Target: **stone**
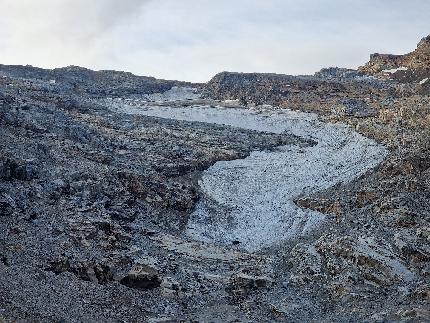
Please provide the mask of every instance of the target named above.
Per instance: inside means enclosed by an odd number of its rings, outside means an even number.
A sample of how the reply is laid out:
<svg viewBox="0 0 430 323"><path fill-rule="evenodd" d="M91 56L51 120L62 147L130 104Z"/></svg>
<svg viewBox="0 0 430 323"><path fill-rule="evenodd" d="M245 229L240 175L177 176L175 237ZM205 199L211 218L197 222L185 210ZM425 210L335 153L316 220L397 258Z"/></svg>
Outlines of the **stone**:
<svg viewBox="0 0 430 323"><path fill-rule="evenodd" d="M327 260L334 256L343 258L346 262L344 265L357 267L360 271L359 274L362 278L378 285L390 285L398 281L411 281L415 277L414 273L409 270L400 258L395 256L393 252L390 248L370 237L364 237L354 238L349 236L339 237L335 237L328 235L319 239L316 243L316 250Z"/></svg>
<svg viewBox="0 0 430 323"><path fill-rule="evenodd" d="M303 208L306 208L320 212L324 214L333 214L337 216L338 217L342 215L344 211L342 206L340 202L338 201L332 201L328 199L316 199L305 197L303 198L299 198L299 199L295 201L297 205Z"/></svg>
<svg viewBox="0 0 430 323"><path fill-rule="evenodd" d="M0 216L7 216L12 214L16 206L15 201L7 194L2 194L4 195L0 195Z"/></svg>
<svg viewBox="0 0 430 323"><path fill-rule="evenodd" d="M171 277L164 277L160 285L162 295L167 298L174 298L178 297L182 295L181 288L181 287L178 281Z"/></svg>
<svg viewBox="0 0 430 323"><path fill-rule="evenodd" d="M156 288L160 286L162 281L156 268L145 265L135 265L129 272L125 277L121 279L120 283L128 287L136 289L145 290Z"/></svg>
<svg viewBox="0 0 430 323"><path fill-rule="evenodd" d="M250 275L243 273L239 273L234 275L230 279L230 289L233 294L247 294L254 291L261 289L266 289L272 286L274 283L269 277L265 276L256 276Z"/></svg>
<svg viewBox="0 0 430 323"><path fill-rule="evenodd" d="M36 167L31 164L27 162L15 160L10 158L0 157L0 179L11 181L12 180L29 181L37 177L37 172Z"/></svg>

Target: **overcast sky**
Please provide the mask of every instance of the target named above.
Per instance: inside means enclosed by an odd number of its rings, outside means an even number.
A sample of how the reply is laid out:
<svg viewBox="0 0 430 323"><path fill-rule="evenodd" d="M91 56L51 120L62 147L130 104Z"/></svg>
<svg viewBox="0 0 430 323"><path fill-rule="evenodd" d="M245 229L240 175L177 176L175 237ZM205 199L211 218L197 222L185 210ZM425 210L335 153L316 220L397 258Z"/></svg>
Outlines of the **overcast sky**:
<svg viewBox="0 0 430 323"><path fill-rule="evenodd" d="M78 65L94 69L113 69L130 71L136 74L192 81L206 81L219 71L270 72L293 74L312 73L326 66L356 67L364 63L372 52L403 53L413 50L420 39L430 33L430 0L0 0L0 64L28 64L48 68L72 65Z"/></svg>

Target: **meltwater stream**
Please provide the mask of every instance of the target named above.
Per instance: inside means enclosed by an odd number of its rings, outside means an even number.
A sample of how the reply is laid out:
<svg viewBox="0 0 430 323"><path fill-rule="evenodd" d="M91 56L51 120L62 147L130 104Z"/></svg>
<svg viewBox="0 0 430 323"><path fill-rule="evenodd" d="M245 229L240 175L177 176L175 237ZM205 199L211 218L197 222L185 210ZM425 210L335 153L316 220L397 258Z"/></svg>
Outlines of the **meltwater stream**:
<svg viewBox="0 0 430 323"><path fill-rule="evenodd" d="M191 239L225 245L231 245L234 240L242 248L249 251L256 251L307 234L320 226L325 221L325 216L318 212L297 207L293 200L303 193L308 194L328 188L340 182L347 183L380 163L387 154L386 148L359 134L349 127L341 124L330 124L320 122L315 114L304 113L281 109L254 110L250 109L201 106L180 108L168 107L148 107L142 108L123 105L119 108L122 112L174 119L228 125L242 128L275 133L288 133L316 141L317 145L305 148L292 145L283 146L275 151L254 151L248 158L230 161L220 161L205 171L200 182L204 196L189 220L186 233Z"/></svg>

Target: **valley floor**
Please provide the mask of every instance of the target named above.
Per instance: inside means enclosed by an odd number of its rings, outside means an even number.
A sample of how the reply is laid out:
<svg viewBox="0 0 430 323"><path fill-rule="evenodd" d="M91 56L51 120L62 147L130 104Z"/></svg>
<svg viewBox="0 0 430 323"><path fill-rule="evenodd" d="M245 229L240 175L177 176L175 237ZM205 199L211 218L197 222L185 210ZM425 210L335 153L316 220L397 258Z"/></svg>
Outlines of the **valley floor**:
<svg viewBox="0 0 430 323"><path fill-rule="evenodd" d="M41 81L0 78L0 321L69 322L266 322L425 321L429 316L429 248L430 180L424 128L419 140L401 150L394 145L399 135L395 123L371 114L357 118L326 114L322 116L266 106L243 107L236 101L218 101L200 98L196 90L177 88L164 92L118 98L88 95L42 86ZM412 115L404 120L402 139L417 137L418 130L408 126L426 118L426 104L421 96Z"/></svg>

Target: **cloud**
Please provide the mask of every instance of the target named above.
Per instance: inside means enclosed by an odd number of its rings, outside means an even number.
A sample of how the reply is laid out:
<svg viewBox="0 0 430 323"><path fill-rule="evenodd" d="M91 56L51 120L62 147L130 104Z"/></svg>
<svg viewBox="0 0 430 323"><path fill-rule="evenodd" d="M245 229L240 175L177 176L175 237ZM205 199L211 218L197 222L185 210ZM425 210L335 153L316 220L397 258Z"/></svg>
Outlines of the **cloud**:
<svg viewBox="0 0 430 323"><path fill-rule="evenodd" d="M89 64L98 57L109 54L106 48L110 38L110 34L118 25L127 23L127 19L133 19L149 0L93 0L89 1L83 0L43 0L39 1L31 0L0 0L0 11L2 15L0 22L1 37L0 44L0 50L4 52L0 56L4 57L24 63L31 63L44 66L54 66L68 64Z"/></svg>
<svg viewBox="0 0 430 323"><path fill-rule="evenodd" d="M63 66L73 64L98 69L112 69L127 70L137 74L204 82L217 72L224 70L270 72L294 74L312 73L324 66L356 67L364 63L371 52L385 52L402 53L412 50L420 38L427 35L430 29L428 14L430 10L430 2L426 0L360 0L187 0L127 0L0 0L0 8L2 15L0 22L0 63L31 64L46 67Z"/></svg>
<svg viewBox="0 0 430 323"><path fill-rule="evenodd" d="M31 36L38 34L40 38L45 39L54 36L75 36L84 38L82 39L95 37L108 30L113 28L125 18L129 16L136 15L144 4L149 2L149 0L93 0L89 1L85 0L43 0L39 1L29 0L2 0L0 3L0 9L3 14L4 23L11 33L16 33L16 36L23 37L27 39Z"/></svg>

